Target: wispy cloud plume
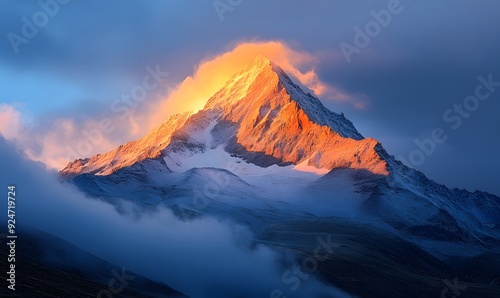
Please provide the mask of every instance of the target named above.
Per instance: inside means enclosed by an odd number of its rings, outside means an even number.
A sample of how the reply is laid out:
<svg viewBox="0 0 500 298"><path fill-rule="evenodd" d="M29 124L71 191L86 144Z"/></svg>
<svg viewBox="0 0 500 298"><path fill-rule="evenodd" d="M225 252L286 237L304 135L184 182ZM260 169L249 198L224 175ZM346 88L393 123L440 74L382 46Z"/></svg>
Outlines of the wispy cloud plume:
<svg viewBox="0 0 500 298"><path fill-rule="evenodd" d="M168 114L201 109L209 98L218 91L233 74L254 60L257 56L261 55L273 61L281 67L304 86L313 91L316 96L325 97L332 100L343 101L349 100L350 96L320 80L314 68L321 62L311 54L304 51L295 50L285 42L279 41L254 41L239 43L226 52L203 60L196 68L193 74L180 83L165 99L160 102L160 106L151 116L151 125L157 124Z"/></svg>
<svg viewBox="0 0 500 298"><path fill-rule="evenodd" d="M224 86L232 75L261 55L266 57L280 66L300 83L319 97L339 101L348 101L352 98L345 93L321 81L314 69L321 62L312 54L294 49L283 41L252 41L238 43L223 53L203 59L195 68L192 74L176 85L169 88L164 96L163 92L169 83L164 79L168 76L167 69L163 70L158 67L146 67L143 80L131 88L130 94L123 94L101 105L104 109L95 115L76 115L76 109L68 114L57 114L53 117L43 117L36 123L25 126L22 120L23 114L10 105L0 105L0 112L3 117L0 121L0 128L7 139L15 139L32 159L40 161L53 168L61 169L75 159L88 157L111 150L119 145L139 138L155 127L159 125L170 115L189 111L194 112L203 108L208 99Z"/></svg>

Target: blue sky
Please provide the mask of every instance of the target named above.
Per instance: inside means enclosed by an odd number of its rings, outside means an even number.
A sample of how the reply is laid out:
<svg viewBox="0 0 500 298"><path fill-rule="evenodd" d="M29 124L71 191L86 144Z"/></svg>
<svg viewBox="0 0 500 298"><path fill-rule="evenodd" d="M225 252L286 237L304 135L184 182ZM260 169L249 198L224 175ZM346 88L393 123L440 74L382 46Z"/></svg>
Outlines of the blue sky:
<svg viewBox="0 0 500 298"><path fill-rule="evenodd" d="M255 40L280 40L296 50L306 52L318 58L315 69L321 80L352 95L366 100L366 108L360 109L348 101L342 102L321 98L327 107L337 112L344 112L364 136L378 139L391 154L407 158L416 147L414 140L429 138L434 128L445 128L449 138L417 168L436 181L452 187L465 187L470 190L481 189L500 195L496 172L500 165L498 129L500 125L500 92L486 101L481 101L479 106L458 130L449 130L442 114L455 103L461 103L476 90L478 76L491 74L500 82L500 40L498 36L500 5L499 1L441 1L434 3L419 1L400 1L401 12L391 16L391 21L348 63L339 46L343 42L354 44L355 27L363 28L374 19L371 11L386 10L391 1L256 1L244 0L220 17L211 1L190 2L186 1L70 1L66 4L58 4L58 9L28 42L20 45L16 53L8 37L10 32L22 35L23 16L30 20L42 9L37 1L13 1L5 1L0 16L0 81L0 103L14 105L34 118L30 131L40 134L61 124L51 120L59 118L71 118L78 122L106 115L110 101L127 92L141 81L147 65L158 65L170 73L164 85L173 86L192 73L201 60L226 52L239 42ZM128 141L123 132L111 139L106 148ZM167 90L159 87L150 97L161 97ZM131 130L130 123L123 123L122 131ZM40 3L53 3L47 0Z"/></svg>

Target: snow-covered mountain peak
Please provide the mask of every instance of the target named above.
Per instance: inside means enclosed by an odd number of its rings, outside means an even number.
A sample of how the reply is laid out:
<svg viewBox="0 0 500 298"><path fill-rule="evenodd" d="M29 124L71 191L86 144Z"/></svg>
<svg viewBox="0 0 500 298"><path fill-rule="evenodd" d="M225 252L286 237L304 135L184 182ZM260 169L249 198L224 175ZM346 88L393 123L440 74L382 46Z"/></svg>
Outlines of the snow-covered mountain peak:
<svg viewBox="0 0 500 298"><path fill-rule="evenodd" d="M285 71L278 65L263 56L259 56L252 62L233 75L224 86L213 96L207 102L205 109L213 109L220 108L229 114L242 99L246 99L245 105L254 105L257 98L260 99L260 105L265 111L267 106L272 105L271 101L281 100L280 106L284 106L289 103L293 102L297 104L299 109L303 111L311 121L319 125L328 127L343 137L358 140L363 139L363 136L359 133L351 122L341 114L335 113L329 110L322 104L320 100L309 93L304 92L300 86L294 83Z"/></svg>
<svg viewBox="0 0 500 298"><path fill-rule="evenodd" d="M274 67L270 60L262 56L258 56L253 62L249 64L231 76L224 86L212 97L208 100L205 109L222 108L229 108L248 94L255 85L260 84L260 87L272 87L278 84L279 79ZM265 83L261 81L265 79Z"/></svg>
<svg viewBox="0 0 500 298"><path fill-rule="evenodd" d="M196 113L171 117L142 139L125 144L110 152L83 160L75 161L62 170L62 174L71 176L86 173L107 175L146 159L164 158L167 168L175 167L179 157L186 158L220 146L227 152L262 167L289 164L298 165L297 169L307 169L314 172L325 172L335 168L347 168L367 170L375 174L388 175L387 163L378 153L376 149L379 144L376 140L363 138L357 131L351 122L343 116L330 111L315 97L305 92L277 65L266 58L259 56L251 63L234 74L220 90L209 99L203 110Z"/></svg>
<svg viewBox="0 0 500 298"><path fill-rule="evenodd" d="M319 99L304 91L277 65L263 57L259 57L250 64L233 75L223 87L207 101L205 108L197 112L172 116L141 139L124 144L107 153L74 161L61 171L62 175L70 178L89 193L99 196L121 196L138 200L147 205L162 203L174 205L202 194L214 200L205 211L220 214L231 208L245 208L238 215L255 212L260 220L250 220L257 230L262 218L286 217L305 212L320 216L344 216L362 220L374 218L380 227L405 237L433 252L434 241L477 244L482 247L498 246L500 218L500 198L488 194L451 190L428 179L421 173L405 166L389 155L377 140L362 137L346 117L328 110ZM445 249L436 252L443 255Z"/></svg>

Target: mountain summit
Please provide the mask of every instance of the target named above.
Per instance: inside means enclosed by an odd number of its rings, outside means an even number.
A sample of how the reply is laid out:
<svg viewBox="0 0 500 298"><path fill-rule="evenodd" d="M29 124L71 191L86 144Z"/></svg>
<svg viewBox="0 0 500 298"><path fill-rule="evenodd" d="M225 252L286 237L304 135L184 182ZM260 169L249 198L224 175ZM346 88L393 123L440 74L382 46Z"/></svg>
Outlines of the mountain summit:
<svg viewBox="0 0 500 298"><path fill-rule="evenodd" d="M500 198L486 193L451 190L428 179L421 173L405 166L388 154L377 140L363 137L348 119L327 109L317 98L305 92L277 65L260 55L251 63L234 74L217 93L208 99L204 108L198 112L173 115L141 139L124 144L109 152L71 162L60 174L79 183L88 191L107 192L124 181L137 180L137 185L129 184L131 193L145 187L161 188L164 195L175 196L181 184L183 189L195 188L219 174L234 182L232 194L227 193L228 199L246 193L250 198L275 196L284 198L304 192L304 197L327 197L333 194L349 199L348 209L362 210L395 228L419 237L443 239L460 239L464 241L489 241L497 238L497 224L500 220ZM323 204L340 204L338 199L327 199ZM163 194L154 201L166 201Z"/></svg>
<svg viewBox="0 0 500 298"><path fill-rule="evenodd" d="M138 180L137 189L143 189L144 183L155 188L163 188L162 193L174 196L180 184L184 189L195 188L217 173L231 176L226 178L234 181L232 196L241 197L241 190L252 198L272 195L285 198L305 191L305 198L315 193L318 198L337 194L349 199L349 208L360 209L378 217L391 226L414 235L434 238L490 241L499 231L489 229L500 223L500 198L486 193L451 190L428 179L422 173L407 167L388 154L377 140L363 137L348 119L327 109L317 98L305 92L277 65L260 55L251 63L234 74L217 93L208 99L204 108L196 113L188 113L171 116L141 139L124 144L109 152L69 163L61 172L62 176L92 185L92 191L114 189L114 181ZM339 200L327 199L326 203L339 204ZM164 201L166 197L160 196L157 200Z"/></svg>
<svg viewBox="0 0 500 298"><path fill-rule="evenodd" d="M218 92L208 99L204 108L198 112L173 115L141 139L127 143L109 152L69 163L60 174L87 194L114 203L120 210L120 200L131 200L142 210L165 206L185 220L205 216L228 219L249 228L255 235L255 242L290 249L300 264L306 255L315 256L318 237L331 237L339 246L326 262L318 262L317 276L361 297L395 297L403 293L409 297L432 297L442 293L444 277L460 276L484 283L484 288L470 288L471 297L499 297L492 285L500 272L495 262L485 272L478 271L475 264L487 264L500 258L500 198L488 193L451 189L433 182L420 172L406 166L388 154L377 140L363 137L345 117L329 110L315 97L305 92L277 65L261 56L250 64L234 74ZM383 286L393 280L391 294Z"/></svg>
<svg viewBox="0 0 500 298"><path fill-rule="evenodd" d="M203 151L223 145L226 152L239 156L249 162L265 167L275 164L299 164L325 171L338 168L364 169L376 174L388 175L387 162L376 152L380 145L376 140L363 137L345 117L329 110L315 97L305 92L278 66L260 55L250 64L232 76L221 89L208 100L204 108L195 114L173 115L143 138L126 144L105 154L74 161L61 171L62 175L73 176L85 173L108 175L122 168L144 160L165 157L185 145L192 149ZM199 139L200 133L211 139L210 143ZM198 138L192 134L195 130Z"/></svg>

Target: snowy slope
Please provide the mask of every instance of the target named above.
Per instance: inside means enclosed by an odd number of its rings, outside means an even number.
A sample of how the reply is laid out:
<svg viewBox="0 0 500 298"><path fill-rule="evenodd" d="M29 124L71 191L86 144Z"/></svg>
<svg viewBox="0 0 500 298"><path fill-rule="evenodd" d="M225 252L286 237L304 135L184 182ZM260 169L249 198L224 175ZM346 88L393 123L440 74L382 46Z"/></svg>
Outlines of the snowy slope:
<svg viewBox="0 0 500 298"><path fill-rule="evenodd" d="M60 172L89 194L111 200L115 197L127 198L150 208L160 203L175 208L188 205L192 213L223 215L249 224L256 231L265 229L269 221L291 217L306 218L342 217L366 223L409 240L436 255L481 253L500 246L500 198L486 193L451 190L428 179L423 174L405 166L388 154L377 140L362 137L350 121L343 116L330 111L316 98L300 89L279 66L260 56L255 61L235 74L222 89L208 99L205 108L197 113L172 116L142 139L125 144L110 152L71 163ZM456 250L458 244L467 245L467 249ZM193 198L202 202L193 203Z"/></svg>
<svg viewBox="0 0 500 298"><path fill-rule="evenodd" d="M89 173L99 175L108 175L116 171L125 167L130 166L142 160L155 158L161 155L161 151L169 144L172 133L182 126L190 115L189 113L174 115L166 119L160 126L153 130L144 137L138 140L127 143L105 154L99 154L90 158L77 160L68 164L61 172L63 175L72 176L84 173Z"/></svg>

